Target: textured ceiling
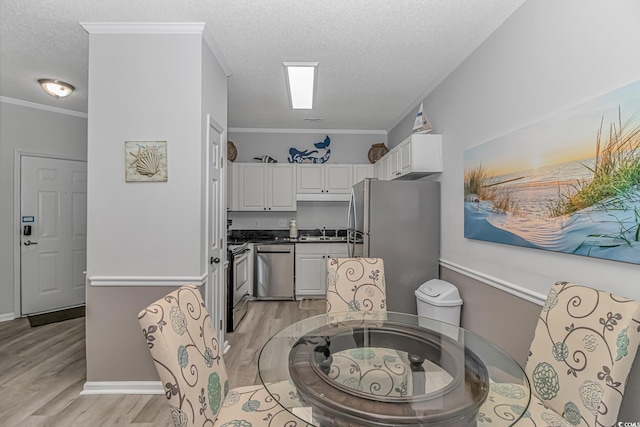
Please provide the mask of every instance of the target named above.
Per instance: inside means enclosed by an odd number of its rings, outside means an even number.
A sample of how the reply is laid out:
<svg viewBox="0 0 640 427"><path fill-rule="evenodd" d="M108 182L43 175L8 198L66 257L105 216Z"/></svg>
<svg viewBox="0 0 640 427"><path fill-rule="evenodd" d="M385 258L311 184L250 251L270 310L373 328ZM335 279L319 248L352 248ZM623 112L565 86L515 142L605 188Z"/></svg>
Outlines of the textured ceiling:
<svg viewBox="0 0 640 427"><path fill-rule="evenodd" d="M313 0L225 0L113 0L103 1L71 0L0 0L0 95L6 97L83 112L87 112L87 77L88 35L78 22L206 22L233 71L229 81L229 126L247 128L296 128L388 130L404 115L510 15L525 0ZM316 109L298 112L289 110L282 61L319 61ZM56 78L73 84L77 89L69 98L57 100L44 93L35 81L40 78ZM303 121L303 117L323 117L325 122L315 124Z"/></svg>

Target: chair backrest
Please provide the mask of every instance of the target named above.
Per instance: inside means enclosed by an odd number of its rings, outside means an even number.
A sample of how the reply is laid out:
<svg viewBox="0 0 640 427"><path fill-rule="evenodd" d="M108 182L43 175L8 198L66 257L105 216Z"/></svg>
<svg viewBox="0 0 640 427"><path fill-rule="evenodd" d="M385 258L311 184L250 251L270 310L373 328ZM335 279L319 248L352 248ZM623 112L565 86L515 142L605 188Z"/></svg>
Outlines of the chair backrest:
<svg viewBox="0 0 640 427"><path fill-rule="evenodd" d="M546 406L562 416L572 424L615 426L626 382L640 342L640 303L602 291L565 282L558 282L550 290L537 324L526 367L526 371L532 386L532 391Z"/></svg>
<svg viewBox="0 0 640 427"><path fill-rule="evenodd" d="M383 260L379 258L329 258L327 262L327 313L354 311L386 311L386 292Z"/></svg>
<svg viewBox="0 0 640 427"><path fill-rule="evenodd" d="M224 398L228 391L228 379L222 355L222 350L200 292L198 288L192 285L185 285L145 308L137 315L169 403L175 426L212 425L215 421Z"/></svg>

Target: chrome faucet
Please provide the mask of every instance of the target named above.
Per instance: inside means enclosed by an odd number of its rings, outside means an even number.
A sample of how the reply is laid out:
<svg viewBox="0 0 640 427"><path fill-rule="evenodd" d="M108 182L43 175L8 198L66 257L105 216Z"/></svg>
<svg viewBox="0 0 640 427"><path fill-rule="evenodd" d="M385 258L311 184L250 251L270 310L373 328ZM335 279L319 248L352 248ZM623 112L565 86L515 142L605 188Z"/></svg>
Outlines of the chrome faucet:
<svg viewBox="0 0 640 427"><path fill-rule="evenodd" d="M316 230L321 233L322 237L325 238L326 236L326 227L321 228L323 229L317 228Z"/></svg>

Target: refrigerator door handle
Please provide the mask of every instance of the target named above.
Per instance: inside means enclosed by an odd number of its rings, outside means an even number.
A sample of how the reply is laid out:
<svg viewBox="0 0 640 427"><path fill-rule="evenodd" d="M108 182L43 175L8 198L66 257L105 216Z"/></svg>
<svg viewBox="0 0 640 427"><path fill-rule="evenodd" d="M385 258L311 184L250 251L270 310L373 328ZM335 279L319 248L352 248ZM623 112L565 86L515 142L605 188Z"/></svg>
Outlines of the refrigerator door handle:
<svg viewBox="0 0 640 427"><path fill-rule="evenodd" d="M353 186L351 192L348 210L347 227L347 241L348 255L351 259L354 253L355 247L355 242L356 238L352 231L355 227L355 222L353 228L351 219L352 215L352 209L354 209L355 203L355 196ZM355 212L353 212L354 219L355 220Z"/></svg>

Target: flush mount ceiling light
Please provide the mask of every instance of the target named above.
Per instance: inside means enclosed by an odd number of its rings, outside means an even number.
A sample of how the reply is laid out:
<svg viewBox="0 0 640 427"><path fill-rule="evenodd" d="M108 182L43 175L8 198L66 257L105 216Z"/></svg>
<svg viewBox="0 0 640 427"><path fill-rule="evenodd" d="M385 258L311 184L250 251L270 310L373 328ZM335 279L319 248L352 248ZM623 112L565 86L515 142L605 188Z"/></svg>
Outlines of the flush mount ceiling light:
<svg viewBox="0 0 640 427"><path fill-rule="evenodd" d="M285 77L287 84L290 106L293 109L312 109L314 105L314 101L317 82L317 72L318 62L282 62L285 69Z"/></svg>
<svg viewBox="0 0 640 427"><path fill-rule="evenodd" d="M44 90L46 92L56 98L60 98L65 97L70 95L75 88L72 85L65 82L53 79L39 79L38 81Z"/></svg>

